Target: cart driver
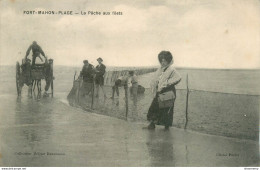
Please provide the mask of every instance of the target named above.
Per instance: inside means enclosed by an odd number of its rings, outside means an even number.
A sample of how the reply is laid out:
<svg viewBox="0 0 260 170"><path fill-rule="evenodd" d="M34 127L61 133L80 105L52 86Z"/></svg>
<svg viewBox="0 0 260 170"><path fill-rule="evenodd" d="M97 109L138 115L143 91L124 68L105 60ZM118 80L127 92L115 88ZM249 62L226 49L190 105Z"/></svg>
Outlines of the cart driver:
<svg viewBox="0 0 260 170"><path fill-rule="evenodd" d="M35 63L36 57L38 57L42 60L40 61L43 61L40 55L40 53L43 57L44 55L45 60L47 59L44 52L43 52L42 48L38 45L36 41L33 41L32 43L27 50L25 58L26 60L28 56L31 50L32 50L32 67L34 67Z"/></svg>

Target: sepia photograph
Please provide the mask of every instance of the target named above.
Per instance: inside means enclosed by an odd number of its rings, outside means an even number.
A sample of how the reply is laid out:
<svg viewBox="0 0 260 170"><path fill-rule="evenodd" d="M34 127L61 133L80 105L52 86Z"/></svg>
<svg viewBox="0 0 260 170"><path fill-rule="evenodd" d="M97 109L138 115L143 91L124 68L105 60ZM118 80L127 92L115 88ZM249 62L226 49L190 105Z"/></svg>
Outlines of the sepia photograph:
<svg viewBox="0 0 260 170"><path fill-rule="evenodd" d="M0 0L0 167L249 167L260 167L259 152L260 68L260 0L76 0Z"/></svg>

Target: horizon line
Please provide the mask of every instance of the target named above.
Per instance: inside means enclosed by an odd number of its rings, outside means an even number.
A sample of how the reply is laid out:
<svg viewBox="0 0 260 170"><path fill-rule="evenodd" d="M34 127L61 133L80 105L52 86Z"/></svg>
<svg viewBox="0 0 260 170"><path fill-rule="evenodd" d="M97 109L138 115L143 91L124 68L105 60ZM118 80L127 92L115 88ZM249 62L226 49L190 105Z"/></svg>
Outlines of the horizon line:
<svg viewBox="0 0 260 170"><path fill-rule="evenodd" d="M259 68L236 68L238 67L230 68L232 67L228 68L218 68L202 67L196 67L180 66L175 66L176 68L181 69L197 69L204 70L202 69L211 70L260 70L260 66ZM139 68L144 67L153 67L158 68L159 65L147 66L115 66L105 65L108 67L122 68L126 67L124 68L131 67ZM54 65L57 66L73 67L81 67L81 65L77 65L73 66L69 65ZM16 66L14 65L4 65L0 64L0 66Z"/></svg>

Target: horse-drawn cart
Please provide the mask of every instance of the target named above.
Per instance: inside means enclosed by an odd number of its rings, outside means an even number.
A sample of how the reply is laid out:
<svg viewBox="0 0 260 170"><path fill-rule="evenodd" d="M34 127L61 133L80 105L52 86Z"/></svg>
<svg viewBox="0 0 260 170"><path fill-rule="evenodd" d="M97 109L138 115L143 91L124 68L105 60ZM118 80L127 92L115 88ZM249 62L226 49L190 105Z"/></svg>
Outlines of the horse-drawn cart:
<svg viewBox="0 0 260 170"><path fill-rule="evenodd" d="M33 91L35 90L35 86L37 86L38 91L38 95L41 95L41 81L43 78L46 82L46 86L48 86L47 88L51 87L51 95L53 98L53 86L54 88L53 81L54 80L53 73L53 64L52 62L50 63L47 62L42 64L36 64L33 66L29 63L24 62L21 66L19 62L17 62L16 65L16 81L17 93L19 97L21 94L22 88L25 83L29 88L28 91L28 95L32 95Z"/></svg>

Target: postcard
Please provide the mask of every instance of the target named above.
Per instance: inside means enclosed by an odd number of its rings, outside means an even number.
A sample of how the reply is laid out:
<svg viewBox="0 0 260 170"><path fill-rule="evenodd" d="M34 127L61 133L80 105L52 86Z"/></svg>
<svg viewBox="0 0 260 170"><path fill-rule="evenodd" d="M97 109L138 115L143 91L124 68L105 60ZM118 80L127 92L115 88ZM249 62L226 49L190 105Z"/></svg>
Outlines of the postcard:
<svg viewBox="0 0 260 170"><path fill-rule="evenodd" d="M0 0L0 7L0 166L5 167L259 167L259 153L260 37L260 2L256 0L188 0L182 1L172 0L36 0Z"/></svg>

